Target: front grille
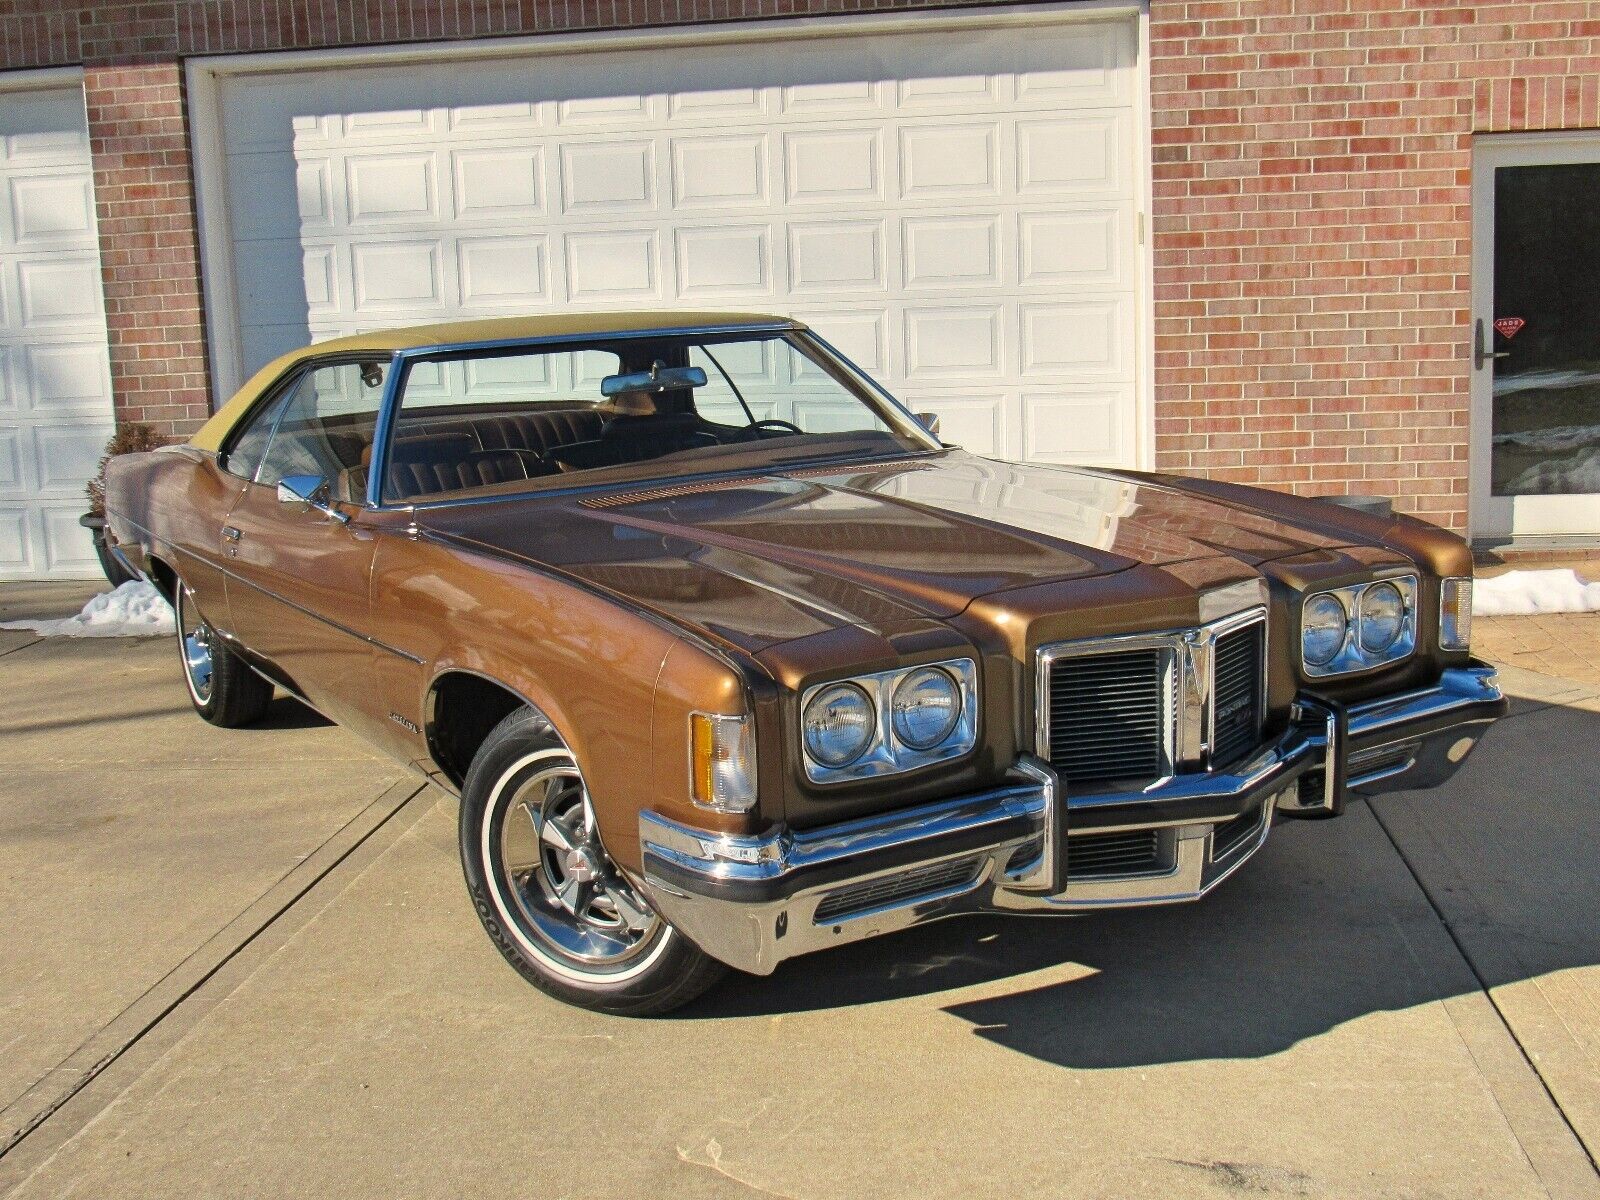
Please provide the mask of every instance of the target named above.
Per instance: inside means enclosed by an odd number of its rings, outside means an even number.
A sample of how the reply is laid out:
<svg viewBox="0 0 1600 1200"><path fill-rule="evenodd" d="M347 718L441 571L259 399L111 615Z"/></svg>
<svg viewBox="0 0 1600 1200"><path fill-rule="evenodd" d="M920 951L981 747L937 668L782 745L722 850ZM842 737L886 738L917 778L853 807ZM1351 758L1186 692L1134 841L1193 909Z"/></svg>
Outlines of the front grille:
<svg viewBox="0 0 1600 1200"><path fill-rule="evenodd" d="M1148 829L1112 833L1079 835L1068 838L1068 879L1115 877L1146 874L1169 867L1162 853L1160 830Z"/></svg>
<svg viewBox="0 0 1600 1200"><path fill-rule="evenodd" d="M1245 812L1227 822L1215 826L1213 830L1211 857L1213 862L1223 860L1248 841L1259 831L1263 817L1262 809L1258 807Z"/></svg>
<svg viewBox="0 0 1600 1200"><path fill-rule="evenodd" d="M959 891L976 881L984 859L980 856L934 864L839 889L826 895L816 909L813 920L817 924L826 924L836 919L938 894Z"/></svg>
<svg viewBox="0 0 1600 1200"><path fill-rule="evenodd" d="M1120 779L1155 779L1169 773L1170 702L1173 655L1161 647L1061 657L1051 664L1049 683L1049 760L1062 779L1070 783L1100 783Z"/></svg>
<svg viewBox="0 0 1600 1200"><path fill-rule="evenodd" d="M1210 763L1214 769L1229 766L1259 743L1262 724L1262 688L1265 622L1258 621L1220 636L1215 643L1213 675L1213 725Z"/></svg>

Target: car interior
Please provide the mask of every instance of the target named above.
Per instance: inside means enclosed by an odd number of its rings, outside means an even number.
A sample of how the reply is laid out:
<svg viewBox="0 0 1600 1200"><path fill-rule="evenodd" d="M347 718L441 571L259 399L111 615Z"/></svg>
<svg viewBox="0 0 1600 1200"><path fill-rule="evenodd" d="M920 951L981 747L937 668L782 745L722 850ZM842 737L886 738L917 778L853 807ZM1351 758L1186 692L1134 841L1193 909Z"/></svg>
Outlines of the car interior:
<svg viewBox="0 0 1600 1200"><path fill-rule="evenodd" d="M708 420L696 410L694 389L707 383L704 370L686 365L686 347L642 344L622 348L620 371L602 380L599 403L578 399L402 406L396 419L384 492L386 501L405 501L434 494L643 461L696 448L801 434L802 430L786 421L768 420L735 425ZM341 445L335 454L345 466L335 481L335 493L350 500L364 497L372 450L370 439L363 446ZM330 429L327 436L347 441L355 432L340 434Z"/></svg>

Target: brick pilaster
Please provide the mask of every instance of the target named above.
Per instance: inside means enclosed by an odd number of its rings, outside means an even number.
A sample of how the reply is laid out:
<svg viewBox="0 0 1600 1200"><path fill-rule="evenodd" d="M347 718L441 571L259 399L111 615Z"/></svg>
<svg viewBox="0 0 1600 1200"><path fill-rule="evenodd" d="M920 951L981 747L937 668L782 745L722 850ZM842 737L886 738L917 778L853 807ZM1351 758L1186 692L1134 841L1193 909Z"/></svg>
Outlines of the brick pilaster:
<svg viewBox="0 0 1600 1200"><path fill-rule="evenodd" d="M175 61L151 65L87 67L84 78L107 315L114 400L118 421L144 421L170 435L186 434L198 427L210 410L197 231L181 68Z"/></svg>

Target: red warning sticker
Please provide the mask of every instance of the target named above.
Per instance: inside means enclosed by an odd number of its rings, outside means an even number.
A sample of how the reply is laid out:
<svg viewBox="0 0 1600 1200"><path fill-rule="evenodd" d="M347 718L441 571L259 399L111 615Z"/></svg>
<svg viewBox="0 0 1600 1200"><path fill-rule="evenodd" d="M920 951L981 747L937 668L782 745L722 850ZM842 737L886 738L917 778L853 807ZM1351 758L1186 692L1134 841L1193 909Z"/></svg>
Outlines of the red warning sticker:
<svg viewBox="0 0 1600 1200"><path fill-rule="evenodd" d="M1515 336L1526 324L1525 319L1518 317L1504 317L1493 320L1493 326L1498 333L1509 340Z"/></svg>

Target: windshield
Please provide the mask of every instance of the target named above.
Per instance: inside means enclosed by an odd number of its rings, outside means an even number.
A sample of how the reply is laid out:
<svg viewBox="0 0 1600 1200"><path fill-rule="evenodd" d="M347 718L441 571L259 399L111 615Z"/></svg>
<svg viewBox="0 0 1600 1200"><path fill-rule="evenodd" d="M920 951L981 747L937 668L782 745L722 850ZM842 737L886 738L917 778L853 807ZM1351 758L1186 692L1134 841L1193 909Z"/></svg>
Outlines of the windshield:
<svg viewBox="0 0 1600 1200"><path fill-rule="evenodd" d="M403 376L381 495L385 503L413 503L466 493L513 493L583 484L668 479L711 472L784 468L822 459L883 457L935 450L939 445L912 417L820 347L795 333L757 333L612 339L431 355L411 362Z"/></svg>

